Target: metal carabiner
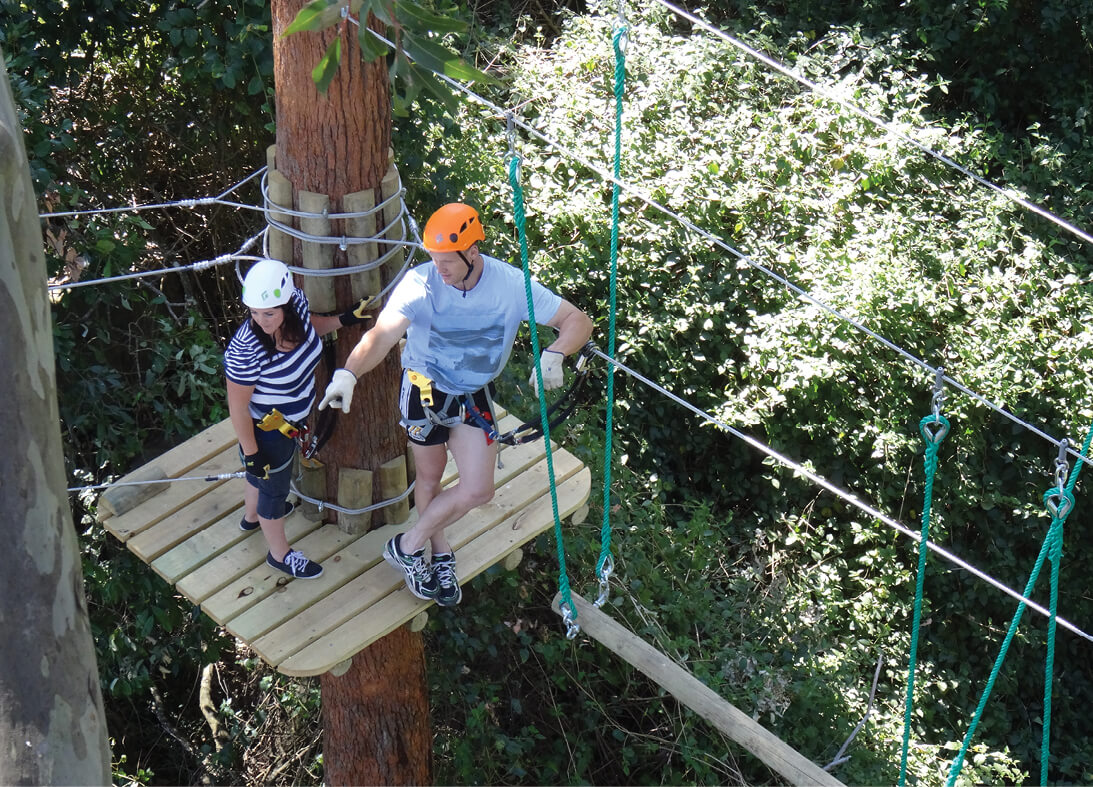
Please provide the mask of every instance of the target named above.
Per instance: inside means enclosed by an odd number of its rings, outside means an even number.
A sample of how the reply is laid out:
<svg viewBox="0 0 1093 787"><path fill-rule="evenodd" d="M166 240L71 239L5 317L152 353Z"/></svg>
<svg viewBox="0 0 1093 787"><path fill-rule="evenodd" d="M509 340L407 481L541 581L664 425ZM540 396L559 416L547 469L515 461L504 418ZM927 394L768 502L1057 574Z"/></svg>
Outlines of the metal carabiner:
<svg viewBox="0 0 1093 787"><path fill-rule="evenodd" d="M607 555L600 567L599 574L599 594L594 604L595 608L600 608L608 600L610 588L609 581L613 571L613 556Z"/></svg>
<svg viewBox="0 0 1093 787"><path fill-rule="evenodd" d="M576 622L576 617L570 605L564 601L559 602L559 609L561 613L567 629L567 639L575 639L580 630L579 626Z"/></svg>

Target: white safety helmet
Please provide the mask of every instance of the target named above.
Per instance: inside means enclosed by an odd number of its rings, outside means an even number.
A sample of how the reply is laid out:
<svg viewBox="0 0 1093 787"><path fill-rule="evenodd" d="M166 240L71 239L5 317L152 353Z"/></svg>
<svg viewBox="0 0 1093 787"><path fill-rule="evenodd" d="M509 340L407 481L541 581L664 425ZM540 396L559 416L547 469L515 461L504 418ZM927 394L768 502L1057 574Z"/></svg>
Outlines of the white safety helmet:
<svg viewBox="0 0 1093 787"><path fill-rule="evenodd" d="M263 259L254 264L243 279L242 299L245 305L251 308L264 309L283 305L289 302L295 290L291 272L283 262L271 259Z"/></svg>

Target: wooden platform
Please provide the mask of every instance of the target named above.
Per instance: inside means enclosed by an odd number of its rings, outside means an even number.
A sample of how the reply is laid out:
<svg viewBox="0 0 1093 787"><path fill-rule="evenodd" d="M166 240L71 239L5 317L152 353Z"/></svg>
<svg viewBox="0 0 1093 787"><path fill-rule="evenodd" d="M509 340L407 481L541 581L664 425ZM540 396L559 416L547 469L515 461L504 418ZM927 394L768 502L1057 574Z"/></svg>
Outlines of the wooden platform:
<svg viewBox="0 0 1093 787"><path fill-rule="evenodd" d="M292 545L323 564L324 574L317 580L295 580L265 565L266 545L260 530L249 533L240 530L244 479L221 481L181 481L161 486L157 494L104 521L104 526L157 573L233 635L241 639L281 673L298 676L315 675L335 669L371 643L412 620L432 604L412 596L399 573L382 561L381 552L385 541L417 520L413 508L406 523L386 526L360 536L348 536L335 526L309 520L296 510L286 520L286 533ZM469 580L554 525L544 445L542 440L502 451L503 468L496 471L496 497L449 527L446 533L456 551L460 581L468 595L475 591ZM215 475L240 470L236 440L229 420L213 426L123 479ZM591 485L590 471L568 452L555 447L553 457L560 517L566 518L585 506ZM515 427L518 420L508 415L498 423L502 432ZM456 480L454 463L449 460L443 484Z"/></svg>

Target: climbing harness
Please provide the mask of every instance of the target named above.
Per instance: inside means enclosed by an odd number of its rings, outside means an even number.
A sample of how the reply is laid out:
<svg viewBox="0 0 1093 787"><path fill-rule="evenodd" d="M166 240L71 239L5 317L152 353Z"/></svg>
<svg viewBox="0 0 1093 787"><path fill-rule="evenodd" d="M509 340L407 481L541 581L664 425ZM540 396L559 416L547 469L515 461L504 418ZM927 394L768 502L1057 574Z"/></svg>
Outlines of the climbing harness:
<svg viewBox="0 0 1093 787"><path fill-rule="evenodd" d="M433 380L419 372L407 370L407 378L417 389L425 419L403 419L403 425L412 430L418 439L424 439L433 426L451 426L468 421L481 428L490 442L496 441L506 446L522 445L540 439L544 433L541 420L529 420L503 434L499 432L490 414L484 411L475 403L473 394L451 394L433 389ZM597 350L590 340L579 352L574 366L576 374L571 384L547 409L548 427L554 429L567 419L582 402L582 394L590 369L588 362ZM488 386L483 391L493 411L492 396ZM439 394L445 397L442 407L436 408L435 404Z"/></svg>

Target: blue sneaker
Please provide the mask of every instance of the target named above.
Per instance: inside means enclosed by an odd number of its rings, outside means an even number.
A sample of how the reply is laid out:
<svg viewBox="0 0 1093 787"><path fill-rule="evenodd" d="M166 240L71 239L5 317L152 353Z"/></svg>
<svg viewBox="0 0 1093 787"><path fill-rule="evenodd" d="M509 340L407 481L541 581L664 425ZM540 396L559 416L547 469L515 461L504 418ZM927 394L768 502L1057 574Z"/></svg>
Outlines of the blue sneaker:
<svg viewBox="0 0 1093 787"><path fill-rule="evenodd" d="M438 583L431 568L424 558L424 548L411 555L405 553L400 549L401 533L387 542L383 551L383 557L391 565L403 573L406 584L412 594L423 600L435 600L438 592Z"/></svg>
<svg viewBox="0 0 1093 787"><path fill-rule="evenodd" d="M299 551L290 549L282 561L276 560L271 553L267 553L267 564L296 578L311 579L319 577L323 572L321 565L309 559Z"/></svg>
<svg viewBox="0 0 1093 787"><path fill-rule="evenodd" d="M438 605L445 606L454 606L460 603L462 594L455 571L456 561L453 553L433 554L431 564L438 586L438 590L435 600Z"/></svg>

